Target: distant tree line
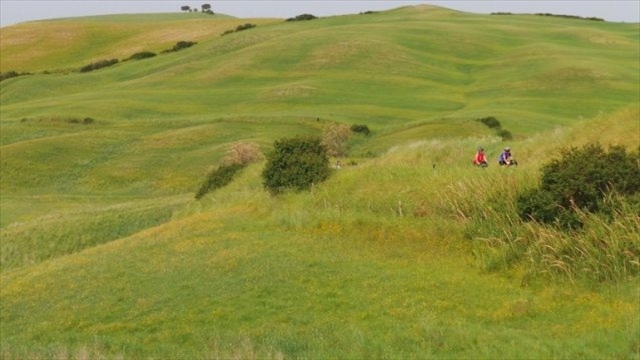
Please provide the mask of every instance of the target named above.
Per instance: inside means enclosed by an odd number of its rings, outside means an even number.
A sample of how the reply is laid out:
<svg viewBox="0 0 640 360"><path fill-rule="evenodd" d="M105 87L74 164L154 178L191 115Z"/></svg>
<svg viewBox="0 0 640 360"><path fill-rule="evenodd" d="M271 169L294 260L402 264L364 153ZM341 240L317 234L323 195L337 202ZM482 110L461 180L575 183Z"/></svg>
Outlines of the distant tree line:
<svg viewBox="0 0 640 360"><path fill-rule="evenodd" d="M213 15L215 14L212 10L212 8L210 4L202 4L201 7L201 12ZM186 12L198 12L198 8L196 7L193 8L189 6L185 5L181 6L181 11Z"/></svg>
<svg viewBox="0 0 640 360"><path fill-rule="evenodd" d="M575 19L579 19L597 21L604 21L604 19L595 17L582 17L574 15L564 15L548 13L537 13L533 14L518 14L521 15L531 15L542 16L557 17ZM493 12L495 13L491 13L491 15L514 15L513 13L507 12Z"/></svg>
<svg viewBox="0 0 640 360"><path fill-rule="evenodd" d="M105 59L93 62L81 67L77 71L84 73L93 71L114 65L121 61L113 57L113 59ZM173 47L162 51L162 53L169 53L179 51L190 47L198 43L197 42L189 41L178 41ZM157 56L155 53L148 51L142 51L133 54L129 57L122 60L122 61L137 60L145 59ZM33 73L12 71L0 73L0 82L7 79L25 75L33 75ZM42 73L45 74L49 74L57 72L69 72L67 71L51 71L47 70Z"/></svg>
<svg viewBox="0 0 640 360"><path fill-rule="evenodd" d="M317 17L311 14L302 14L295 17L286 19L287 22L297 21L301 21L312 20L317 19Z"/></svg>

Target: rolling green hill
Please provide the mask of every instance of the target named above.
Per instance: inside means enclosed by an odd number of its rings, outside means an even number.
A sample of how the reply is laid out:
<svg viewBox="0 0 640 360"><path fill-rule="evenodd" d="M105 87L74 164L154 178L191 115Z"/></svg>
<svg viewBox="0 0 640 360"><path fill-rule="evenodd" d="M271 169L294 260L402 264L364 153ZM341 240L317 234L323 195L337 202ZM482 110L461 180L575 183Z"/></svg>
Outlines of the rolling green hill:
<svg viewBox="0 0 640 360"><path fill-rule="evenodd" d="M26 23L2 29L0 70L33 73L0 82L0 358L640 358L638 277L603 284L533 273L525 262L493 271L485 264L502 250L487 253L483 244L511 228L497 226L490 235L479 235L487 213L507 209L519 191L536 185L539 168L563 147L589 143L620 144L637 151L640 144L640 25L521 15L474 15L428 5L294 22L277 19L238 19L222 15L186 14L106 16ZM218 164L232 144L252 141L267 153L275 139L300 135L319 135L330 122L366 124L373 132L369 137L353 135L344 167L308 192L272 197L263 189L260 175L265 162L252 163L229 185L197 201L193 196L210 168ZM510 144L522 165L517 168L472 169L469 164L477 146L484 146L492 160L507 143L476 119L494 115L514 137ZM154 51L157 57L127 61L82 74L78 68L102 59L125 59L139 51ZM195 45L179 52L161 53L179 41L196 41ZM538 229L522 225L521 239L530 239ZM223 32L248 23L258 26L222 36Z"/></svg>

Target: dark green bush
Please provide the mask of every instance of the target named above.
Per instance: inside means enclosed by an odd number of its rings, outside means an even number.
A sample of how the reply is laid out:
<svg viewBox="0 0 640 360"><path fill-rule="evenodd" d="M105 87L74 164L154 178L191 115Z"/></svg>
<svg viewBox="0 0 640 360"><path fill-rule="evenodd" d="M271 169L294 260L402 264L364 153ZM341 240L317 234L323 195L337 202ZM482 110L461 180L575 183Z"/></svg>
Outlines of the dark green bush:
<svg viewBox="0 0 640 360"><path fill-rule="evenodd" d="M311 14L302 14L293 18L289 18L285 20L288 22L295 21L303 21L317 19L317 17Z"/></svg>
<svg viewBox="0 0 640 360"><path fill-rule="evenodd" d="M80 67L80 72L85 73L83 72L88 72L111 66L118 63L118 59L112 59L108 60L102 60L86 65L81 68Z"/></svg>
<svg viewBox="0 0 640 360"><path fill-rule="evenodd" d="M235 174L245 166L241 164L233 163L226 165L222 165L215 169L210 172L195 195L195 199L199 199L209 192L225 186L231 182Z"/></svg>
<svg viewBox="0 0 640 360"><path fill-rule="evenodd" d="M358 133L366 135L370 135L370 130L367 125L355 124L350 127L351 132Z"/></svg>
<svg viewBox="0 0 640 360"><path fill-rule="evenodd" d="M237 26L235 31L237 32L253 28L257 26L258 25L247 23L246 24Z"/></svg>
<svg viewBox="0 0 640 360"><path fill-rule="evenodd" d="M187 41L179 41L170 49L164 50L163 53L165 53L176 52L190 47L196 44L197 44L197 42Z"/></svg>
<svg viewBox="0 0 640 360"><path fill-rule="evenodd" d="M501 137L502 140L512 140L513 136L511 132L506 130L507 129L502 129L500 122L496 118L492 116L481 118L475 120L481 122L488 127L495 130L497 136Z"/></svg>
<svg viewBox="0 0 640 360"><path fill-rule="evenodd" d="M537 13L532 15L540 16L544 16L559 17L573 19L579 19L595 21L605 21L604 19L595 17L582 17L574 15L561 15L563 14L558 15L550 13ZM509 12L494 12L490 14L493 15L514 15L513 13Z"/></svg>
<svg viewBox="0 0 640 360"><path fill-rule="evenodd" d="M234 31L234 29L228 30L227 30L220 35L222 36L249 29L256 27L257 25L249 23L245 23L247 24L238 25Z"/></svg>
<svg viewBox="0 0 640 360"><path fill-rule="evenodd" d="M494 117L492 116L488 116L490 117L486 117L482 118L476 120L480 122L481 122L490 128L498 128L498 130L501 126L500 122Z"/></svg>
<svg viewBox="0 0 640 360"><path fill-rule="evenodd" d="M152 52L148 51L141 51L143 52L138 52L130 56L127 60L139 60L154 57L156 56L156 54Z"/></svg>
<svg viewBox="0 0 640 360"><path fill-rule="evenodd" d="M196 42L188 41L180 41L176 43L172 49L173 51L177 51L188 48L196 44Z"/></svg>
<svg viewBox="0 0 640 360"><path fill-rule="evenodd" d="M637 198L637 194L640 190L640 169L638 165L640 158L638 153L628 153L623 146L611 146L607 152L598 144L591 144L579 149L573 148L561 150L559 158L543 166L541 179L539 188L527 191L518 196L517 204L520 217L526 220L534 220L546 223L556 223L565 228L573 228L580 227L581 223L575 212L579 211L594 213L610 214L615 210L607 200L613 194L624 197Z"/></svg>
<svg viewBox="0 0 640 360"><path fill-rule="evenodd" d="M556 14L548 13L537 13L533 15L541 16L558 17L572 19L579 19L595 21L604 21L604 19L595 17L584 17L573 15Z"/></svg>
<svg viewBox="0 0 640 360"><path fill-rule="evenodd" d="M330 173L329 162L326 148L322 143L320 137L296 137L294 138L288 138L275 141L273 151L267 155L267 163L262 175L264 187L272 194L277 194L287 189L304 190L311 188L312 184L321 182L327 179Z"/></svg>
<svg viewBox="0 0 640 360"><path fill-rule="evenodd" d="M500 136L503 141L506 140L512 140L513 138L512 134L510 131L503 129L501 129L497 131L497 135Z"/></svg>

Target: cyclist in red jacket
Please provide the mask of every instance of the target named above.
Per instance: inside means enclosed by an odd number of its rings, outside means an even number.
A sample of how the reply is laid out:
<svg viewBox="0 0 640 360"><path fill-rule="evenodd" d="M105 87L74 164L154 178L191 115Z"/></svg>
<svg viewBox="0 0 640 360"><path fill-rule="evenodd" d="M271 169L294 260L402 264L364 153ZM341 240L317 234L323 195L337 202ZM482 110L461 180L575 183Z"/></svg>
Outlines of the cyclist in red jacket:
<svg viewBox="0 0 640 360"><path fill-rule="evenodd" d="M488 166L488 163L486 159L486 156L482 147L480 147L477 152L472 163L477 166L483 167L483 168Z"/></svg>

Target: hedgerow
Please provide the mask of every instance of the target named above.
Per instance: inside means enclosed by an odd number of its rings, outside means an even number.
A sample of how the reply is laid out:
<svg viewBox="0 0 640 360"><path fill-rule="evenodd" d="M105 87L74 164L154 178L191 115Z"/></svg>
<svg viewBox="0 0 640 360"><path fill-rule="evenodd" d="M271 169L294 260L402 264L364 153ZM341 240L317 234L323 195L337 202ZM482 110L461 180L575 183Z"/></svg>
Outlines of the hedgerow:
<svg viewBox="0 0 640 360"><path fill-rule="evenodd" d="M120 61L119 60L114 58L115 59L108 59L97 61L98 62L91 63L80 68L80 72L85 73L83 72L88 72L97 70L102 68L111 66L116 64Z"/></svg>
<svg viewBox="0 0 640 360"><path fill-rule="evenodd" d="M145 59L153 57L157 56L156 55L155 53L148 51L141 51L143 52L138 52L130 56L127 60L138 60Z"/></svg>

